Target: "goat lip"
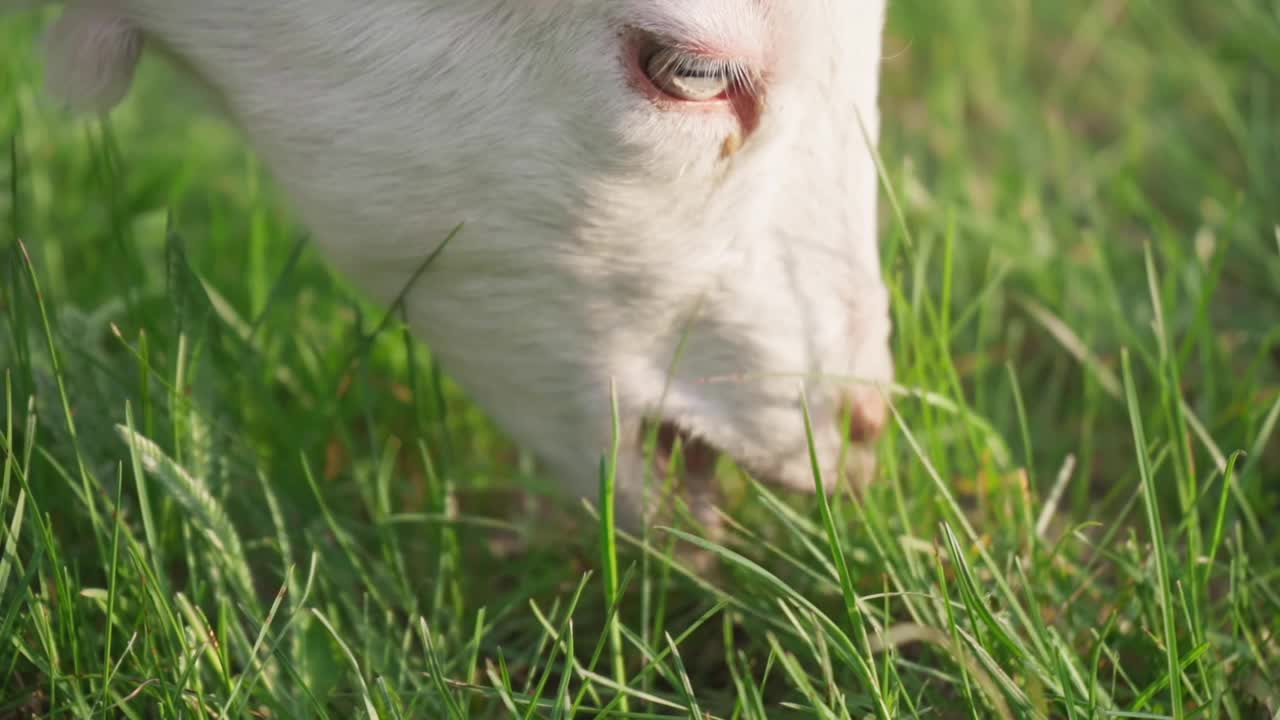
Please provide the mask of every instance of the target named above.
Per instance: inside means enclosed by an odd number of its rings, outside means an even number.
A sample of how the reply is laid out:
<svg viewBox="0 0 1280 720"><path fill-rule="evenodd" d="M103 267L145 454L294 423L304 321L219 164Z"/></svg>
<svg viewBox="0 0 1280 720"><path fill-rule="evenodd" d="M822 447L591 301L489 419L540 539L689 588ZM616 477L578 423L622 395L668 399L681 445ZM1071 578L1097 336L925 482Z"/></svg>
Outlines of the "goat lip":
<svg viewBox="0 0 1280 720"><path fill-rule="evenodd" d="M657 423L655 444L652 450L651 467L657 480L664 481L670 475L675 464L679 471L678 479L691 489L697 491L714 480L716 467L721 451L673 422L665 420ZM642 428L642 445L646 447L651 432L655 429L649 420Z"/></svg>

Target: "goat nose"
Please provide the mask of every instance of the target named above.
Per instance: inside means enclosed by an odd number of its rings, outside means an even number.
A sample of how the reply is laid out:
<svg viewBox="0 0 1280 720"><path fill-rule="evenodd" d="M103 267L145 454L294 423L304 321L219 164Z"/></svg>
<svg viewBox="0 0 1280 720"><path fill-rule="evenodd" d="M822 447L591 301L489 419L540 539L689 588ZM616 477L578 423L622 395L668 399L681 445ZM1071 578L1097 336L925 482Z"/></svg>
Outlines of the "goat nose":
<svg viewBox="0 0 1280 720"><path fill-rule="evenodd" d="M844 394L841 420L847 415L849 419L849 439L852 443L862 445L873 443L882 433L887 423L888 413L887 401L878 388L868 385L852 388Z"/></svg>

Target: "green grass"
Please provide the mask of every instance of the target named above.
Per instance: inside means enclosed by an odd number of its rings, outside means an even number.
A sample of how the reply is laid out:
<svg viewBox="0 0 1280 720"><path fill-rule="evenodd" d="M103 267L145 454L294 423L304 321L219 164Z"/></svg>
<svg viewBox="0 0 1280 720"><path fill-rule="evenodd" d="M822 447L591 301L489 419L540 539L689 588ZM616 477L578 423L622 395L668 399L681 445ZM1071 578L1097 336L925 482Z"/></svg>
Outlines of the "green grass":
<svg viewBox="0 0 1280 720"><path fill-rule="evenodd" d="M719 578L700 578L614 534L535 526L528 548L512 559L489 541L512 533L514 487L540 494L548 483L432 365L429 353L328 270L236 136L199 108L167 69L149 61L135 95L106 122L70 122L39 99L34 18L5 18L0 37L0 649L0 717L565 717L862 718L1274 718L1280 707L1280 253L1280 5L1262 0L933 3L894 1L886 70L884 260L894 299L900 393L881 453L883 478L862 504L778 496L727 469L736 490Z"/></svg>

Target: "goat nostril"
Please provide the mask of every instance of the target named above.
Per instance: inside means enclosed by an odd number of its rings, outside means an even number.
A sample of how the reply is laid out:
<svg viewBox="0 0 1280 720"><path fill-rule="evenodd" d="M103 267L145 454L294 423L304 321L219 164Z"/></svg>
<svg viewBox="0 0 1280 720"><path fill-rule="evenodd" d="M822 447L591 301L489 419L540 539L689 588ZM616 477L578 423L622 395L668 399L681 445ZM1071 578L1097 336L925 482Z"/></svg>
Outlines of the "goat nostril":
<svg viewBox="0 0 1280 720"><path fill-rule="evenodd" d="M887 403L881 394L873 388L859 388L850 393L844 408L849 417L849 440L856 444L865 444L875 441L882 433L887 423L888 411Z"/></svg>

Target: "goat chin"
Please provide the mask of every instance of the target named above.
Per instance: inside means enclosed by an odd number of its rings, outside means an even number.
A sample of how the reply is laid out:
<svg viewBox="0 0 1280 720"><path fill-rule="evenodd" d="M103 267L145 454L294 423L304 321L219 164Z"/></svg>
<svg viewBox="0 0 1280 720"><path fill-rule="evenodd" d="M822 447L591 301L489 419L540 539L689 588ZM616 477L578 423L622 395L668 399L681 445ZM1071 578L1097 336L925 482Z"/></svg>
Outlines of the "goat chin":
<svg viewBox="0 0 1280 720"><path fill-rule="evenodd" d="M570 496L596 498L598 458L612 446L614 396L624 437L617 489L622 518L637 524L653 516L640 430L658 422L706 455L726 454L763 479L796 489L814 489L810 441L828 489L875 475L870 448L885 418L882 385L892 380L889 312L876 239L878 99L884 0L536 0L368 0L82 0L68 4L47 38L48 89L71 109L103 112L127 94L144 43L163 50L208 86L272 171L334 265L383 302L400 295L427 256L460 226L458 234L404 297L410 323L451 374L514 439L535 451ZM714 470L699 469L698 504L711 508ZM812 422L808 430L800 407L803 394Z"/></svg>

